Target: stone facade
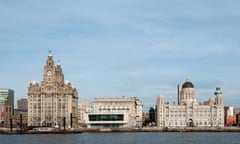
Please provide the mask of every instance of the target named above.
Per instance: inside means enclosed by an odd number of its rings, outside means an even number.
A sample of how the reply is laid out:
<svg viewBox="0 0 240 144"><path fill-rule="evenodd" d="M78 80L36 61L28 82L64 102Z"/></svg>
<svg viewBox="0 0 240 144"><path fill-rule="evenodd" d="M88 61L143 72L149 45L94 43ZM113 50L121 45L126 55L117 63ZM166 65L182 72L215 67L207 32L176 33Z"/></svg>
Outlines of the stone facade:
<svg viewBox="0 0 240 144"><path fill-rule="evenodd" d="M22 129L27 127L28 117L28 112L23 110L17 109L15 109L14 112L13 123L13 127L16 128L21 128L19 129L23 128Z"/></svg>
<svg viewBox="0 0 240 144"><path fill-rule="evenodd" d="M22 98L18 100L17 101L17 107L18 109L23 111L27 111L28 107L28 103L27 98Z"/></svg>
<svg viewBox="0 0 240 144"><path fill-rule="evenodd" d="M171 127L175 128L188 127L224 127L224 109L223 102L222 93L220 88L216 88L215 96L215 100L214 98L210 98L207 104L201 104L197 103L196 98L196 94L195 89L192 83L191 83L188 78L185 83L178 86L178 104L174 104L172 105L166 102L165 101L163 95L159 96L156 103L157 119L157 126L160 127Z"/></svg>
<svg viewBox="0 0 240 144"><path fill-rule="evenodd" d="M88 114L91 113L92 109L91 106L91 102L87 100L83 101L79 101L78 106L78 115L79 113L78 118L78 124L83 127L86 126L86 122L88 118Z"/></svg>
<svg viewBox="0 0 240 144"><path fill-rule="evenodd" d="M62 72L61 64L58 63L55 67L53 56L49 53L44 69L43 79L41 84L34 81L30 83L28 90L28 126L48 126L63 127L65 122L65 127L77 127L78 103L78 93L76 88L72 86L70 82L66 81L64 83L64 76Z"/></svg>
<svg viewBox="0 0 240 144"><path fill-rule="evenodd" d="M13 126L13 125L12 121L13 123L14 110L12 102L10 98L11 97L8 97L6 103L5 101L4 114L4 126L9 128Z"/></svg>
<svg viewBox="0 0 240 144"><path fill-rule="evenodd" d="M9 114L13 114L14 102L14 91L15 90L11 89L0 88L0 124L4 123L4 120L6 120L5 116L8 116L9 116ZM10 107L12 111L11 112L8 110L5 109L9 109ZM9 119L8 117L6 118ZM11 115L10 116L11 117Z"/></svg>
<svg viewBox="0 0 240 144"><path fill-rule="evenodd" d="M93 112L88 115L87 123L89 127L101 127L99 128L108 127L141 127L142 125L142 114L143 114L141 101L135 97L130 98L126 98L125 97L121 98L95 98L93 102ZM97 119L92 119L90 118L94 117Z"/></svg>

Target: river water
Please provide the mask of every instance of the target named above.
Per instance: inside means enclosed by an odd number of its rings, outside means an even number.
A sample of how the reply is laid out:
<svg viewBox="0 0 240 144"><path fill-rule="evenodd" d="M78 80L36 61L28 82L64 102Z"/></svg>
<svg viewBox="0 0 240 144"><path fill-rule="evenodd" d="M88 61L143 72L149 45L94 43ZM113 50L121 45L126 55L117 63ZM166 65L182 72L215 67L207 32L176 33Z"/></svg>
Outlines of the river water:
<svg viewBox="0 0 240 144"><path fill-rule="evenodd" d="M92 133L70 134L44 134L36 135L38 134L26 135L18 135L20 134L12 135L0 135L0 144L240 144L240 133L228 132L188 132L140 132L136 133Z"/></svg>

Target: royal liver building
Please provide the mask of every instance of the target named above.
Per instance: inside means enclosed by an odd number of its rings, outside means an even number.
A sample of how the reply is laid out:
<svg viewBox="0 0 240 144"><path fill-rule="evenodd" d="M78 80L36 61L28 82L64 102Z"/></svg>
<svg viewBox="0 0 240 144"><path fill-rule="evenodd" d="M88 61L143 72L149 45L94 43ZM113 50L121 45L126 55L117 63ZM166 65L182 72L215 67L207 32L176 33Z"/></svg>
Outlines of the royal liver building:
<svg viewBox="0 0 240 144"><path fill-rule="evenodd" d="M53 57L49 52L48 58L44 67L44 71L42 83L40 84L34 81L30 83L28 91L28 126L45 126L58 127L62 128L65 126L66 128L77 127L77 123L78 101L78 93L76 89L72 86L70 82L66 81L64 83L64 77L60 63L55 66L54 62Z"/></svg>
<svg viewBox="0 0 240 144"><path fill-rule="evenodd" d="M164 98L162 95L158 97L156 104L157 118L157 126L160 127L170 127L174 128L189 127L223 127L224 125L224 109L223 102L222 93L220 88L216 88L215 94L215 98L210 98L209 100L202 103L198 103L196 100L196 94L194 86L190 81L188 78L184 84L179 84L178 89L178 103L170 104L164 100Z"/></svg>

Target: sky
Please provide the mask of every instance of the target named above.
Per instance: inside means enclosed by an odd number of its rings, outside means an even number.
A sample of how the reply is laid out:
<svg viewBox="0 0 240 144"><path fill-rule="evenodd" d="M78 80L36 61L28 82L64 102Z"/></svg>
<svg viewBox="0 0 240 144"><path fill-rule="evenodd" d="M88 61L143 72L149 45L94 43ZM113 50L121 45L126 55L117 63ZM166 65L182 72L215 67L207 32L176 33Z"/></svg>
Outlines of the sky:
<svg viewBox="0 0 240 144"><path fill-rule="evenodd" d="M41 82L43 78L43 69L47 59L50 49L56 64L60 60L65 79L70 81L78 90L79 100L92 100L97 97L137 97L142 101L144 111L148 111L149 107L154 106L159 95L163 94L166 101L172 103L177 101L177 85L184 82L188 76L196 88L197 102L203 102L214 96L216 87L221 87L223 93L224 105L239 107L240 93L240 21L239 0L131 0L123 0L119 1L109 0L90 0L86 1L80 0L43 0L39 1L33 0L12 0L8 1L0 0L0 88L13 88L15 92L15 100L22 98L27 98L28 87L31 81Z"/></svg>

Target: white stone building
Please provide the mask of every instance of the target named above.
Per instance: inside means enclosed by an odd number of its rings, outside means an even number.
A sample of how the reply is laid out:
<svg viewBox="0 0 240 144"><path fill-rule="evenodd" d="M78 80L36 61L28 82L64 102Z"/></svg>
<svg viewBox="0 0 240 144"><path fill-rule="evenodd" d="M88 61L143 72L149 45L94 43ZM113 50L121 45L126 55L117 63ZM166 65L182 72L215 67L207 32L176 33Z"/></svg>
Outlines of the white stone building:
<svg viewBox="0 0 240 144"><path fill-rule="evenodd" d="M122 98L95 98L93 102L93 112L88 115L87 123L88 127L97 128L114 128L112 127L118 128L137 127L141 127L142 125L142 104L140 100L135 97L130 98L126 98L124 97Z"/></svg>
<svg viewBox="0 0 240 144"><path fill-rule="evenodd" d="M210 98L209 101L208 101L203 104L199 104L196 99L196 94L194 86L191 82L190 82L188 78L185 83L183 85L179 83L178 90L178 103L176 104L172 104L172 105L165 101L163 95L159 96L156 103L156 112L157 126L160 127L170 127L174 128L189 127L224 127L224 109L223 102L222 93L220 88L216 88L215 97L216 98Z"/></svg>
<svg viewBox="0 0 240 144"><path fill-rule="evenodd" d="M225 115L226 117L230 117L234 116L234 107L230 106L226 106L225 109Z"/></svg>
<svg viewBox="0 0 240 144"><path fill-rule="evenodd" d="M86 124L86 122L88 118L88 114L91 113L92 109L91 104L91 102L87 100L83 100L85 101L79 101L78 104L78 122L79 126L85 126Z"/></svg>

